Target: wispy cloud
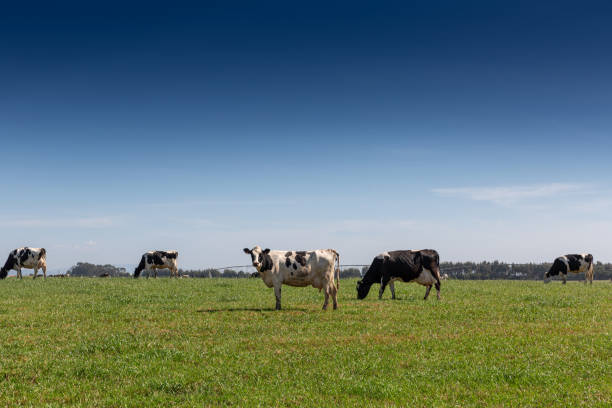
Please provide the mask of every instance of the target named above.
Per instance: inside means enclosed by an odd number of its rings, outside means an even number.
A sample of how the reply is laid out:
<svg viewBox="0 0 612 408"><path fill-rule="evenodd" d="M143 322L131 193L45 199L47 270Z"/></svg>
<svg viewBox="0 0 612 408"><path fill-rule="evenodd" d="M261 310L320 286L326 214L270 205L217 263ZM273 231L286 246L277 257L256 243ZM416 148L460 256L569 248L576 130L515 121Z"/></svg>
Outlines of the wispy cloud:
<svg viewBox="0 0 612 408"><path fill-rule="evenodd" d="M578 192L582 192L586 189L584 185L571 183L550 183L548 184L543 184L520 186L477 187L445 188L441 188L431 189L432 192L445 196L461 197L477 201L487 201L503 205L508 205L527 200L554 196Z"/></svg>
<svg viewBox="0 0 612 408"><path fill-rule="evenodd" d="M0 226L9 228L13 227L14 228L104 228L113 226L115 223L115 217L79 217L75 218L31 218L9 219L0 220Z"/></svg>

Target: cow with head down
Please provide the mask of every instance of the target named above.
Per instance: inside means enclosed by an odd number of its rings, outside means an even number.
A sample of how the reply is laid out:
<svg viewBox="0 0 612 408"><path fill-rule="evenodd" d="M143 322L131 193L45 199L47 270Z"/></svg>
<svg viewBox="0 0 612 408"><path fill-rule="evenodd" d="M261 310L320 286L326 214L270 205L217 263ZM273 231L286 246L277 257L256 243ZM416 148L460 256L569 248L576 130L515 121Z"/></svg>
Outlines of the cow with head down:
<svg viewBox="0 0 612 408"><path fill-rule="evenodd" d="M141 260L134 272L134 278L138 278L143 270L147 270L147 279L153 270L154 272L154 277L157 278L157 271L160 269L170 269L170 277L174 276L179 277L178 273L177 262L178 252L174 250L163 251L157 250L159 251L149 251L142 255Z"/></svg>
<svg viewBox="0 0 612 408"><path fill-rule="evenodd" d="M22 280L22 268L30 269L34 269L34 279L37 277L38 269L42 269L44 278L46 279L46 272L47 268L46 261L46 250L43 248L35 248L24 247L13 250L10 254L4 266L0 270L0 279L6 278L9 270L13 270L17 271L17 276Z"/></svg>
<svg viewBox="0 0 612 408"><path fill-rule="evenodd" d="M308 251L291 251L263 249L259 246L250 249L244 247L243 251L251 256L252 263L267 286L274 289L276 300L276 310L281 310L281 288L283 284L290 286L302 287L311 286L325 291L325 299L322 310L326 310L331 296L333 303L333 309L337 309L337 293L339 285L339 253L332 249L323 249ZM337 263L338 269L334 270Z"/></svg>
<svg viewBox="0 0 612 408"><path fill-rule="evenodd" d="M387 285L389 285L391 291L392 299L395 299L395 294L394 281L415 282L427 287L424 298L426 301L432 287L435 286L437 293L437 298L440 299L440 293L441 283L439 263L439 255L437 251L430 249L422 250L403 250L384 252L375 257L362 279L357 282L357 295L358 299L363 299L367 296L372 285L376 283L380 284L379 295L380 300Z"/></svg>
<svg viewBox="0 0 612 408"><path fill-rule="evenodd" d="M563 283L564 285L567 281L566 277L569 272L577 274L585 272L585 279L584 283L586 284L588 279L592 285L594 275L593 270L593 254L569 254L567 255L561 256L555 259L552 266L545 275L544 283L549 283L552 276L562 275Z"/></svg>

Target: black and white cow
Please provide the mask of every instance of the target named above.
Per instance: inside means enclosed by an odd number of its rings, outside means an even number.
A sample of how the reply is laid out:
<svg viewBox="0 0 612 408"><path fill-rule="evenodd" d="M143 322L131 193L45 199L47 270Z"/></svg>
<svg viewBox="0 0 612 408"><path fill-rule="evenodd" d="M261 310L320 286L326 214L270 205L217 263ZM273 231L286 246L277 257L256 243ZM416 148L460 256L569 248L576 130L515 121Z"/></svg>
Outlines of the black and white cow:
<svg viewBox="0 0 612 408"><path fill-rule="evenodd" d="M325 300L323 306L324 311L327 307L331 295L333 303L333 308L337 310L337 293L339 286L339 253L332 249L323 249L307 251L262 250L261 246L256 246L252 249L244 248L243 251L251 256L252 262L266 285L274 288L276 300L276 310L281 310L281 288L283 284L290 286L303 287L310 285L316 288L325 290ZM338 264L337 274L335 274L335 268Z"/></svg>
<svg viewBox="0 0 612 408"><path fill-rule="evenodd" d="M439 255L437 251L429 249L422 250L404 250L385 252L375 257L368 270L363 277L357 284L357 293L358 299L364 299L368 294L373 283L380 283L379 298L380 300L388 283L392 294L392 299L395 299L395 294L394 281L398 280L405 282L416 282L427 287L424 299L428 297L431 287L435 285L437 292L437 298L440 299L440 283Z"/></svg>
<svg viewBox="0 0 612 408"><path fill-rule="evenodd" d="M157 269L169 269L171 274L170 276L176 276L178 279L178 273L177 262L178 252L174 250L168 251L149 251L142 255L141 261L134 271L134 278L138 278L143 270L147 270L147 279L150 275L152 270L154 270L154 277L157 278Z"/></svg>
<svg viewBox="0 0 612 408"><path fill-rule="evenodd" d="M593 270L593 254L569 254L556 258L553 263L553 264L549 270L545 275L544 283L549 283L552 276L562 275L564 285L567 281L566 277L569 272L578 274L584 272L585 274L585 285L588 279L592 285L594 275Z"/></svg>
<svg viewBox="0 0 612 408"><path fill-rule="evenodd" d="M0 270L0 279L6 278L8 271L12 269L17 271L17 276L22 280L22 275L21 268L34 269L34 278L37 277L38 270L40 267L43 271L44 278L46 278L46 272L47 268L46 261L46 250L43 248L35 248L23 247L14 250L10 253L4 266Z"/></svg>

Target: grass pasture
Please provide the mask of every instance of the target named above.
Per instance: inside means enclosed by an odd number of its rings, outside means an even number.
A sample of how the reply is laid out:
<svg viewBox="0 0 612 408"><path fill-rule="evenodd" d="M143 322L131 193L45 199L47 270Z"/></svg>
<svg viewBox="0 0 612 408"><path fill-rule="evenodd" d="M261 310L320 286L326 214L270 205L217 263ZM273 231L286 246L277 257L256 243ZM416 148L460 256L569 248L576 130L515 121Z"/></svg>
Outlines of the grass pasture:
<svg viewBox="0 0 612 408"><path fill-rule="evenodd" d="M434 292L426 303L422 299L424 288L415 284L396 284L398 301L391 301L389 291L381 302L377 298L377 285L365 301L355 300L355 280L342 280L339 297L340 310L322 312L323 294L312 288L283 288L283 311L274 312L274 294L258 279L74 279L0 280L0 405L5 406L306 406L559 406L612 407L612 283L596 282L591 288L580 283L499 281L443 281L441 302L436 301Z"/></svg>

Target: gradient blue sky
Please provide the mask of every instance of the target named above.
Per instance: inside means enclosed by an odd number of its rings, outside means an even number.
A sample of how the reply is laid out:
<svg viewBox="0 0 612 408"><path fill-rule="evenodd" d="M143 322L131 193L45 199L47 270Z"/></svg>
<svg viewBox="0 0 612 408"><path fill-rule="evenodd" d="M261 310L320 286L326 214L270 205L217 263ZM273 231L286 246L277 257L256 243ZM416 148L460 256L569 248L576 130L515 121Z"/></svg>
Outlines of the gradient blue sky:
<svg viewBox="0 0 612 408"><path fill-rule="evenodd" d="M121 264L136 263L141 253L150 249L178 249L181 266L191 268L249 263L241 248L257 244L278 249L337 248L344 263L367 263L382 250L429 247L438 249L443 260L548 261L561 253L591 251L601 261L612 261L609 236L612 232L612 52L612 2L453 1L391 2L121 2L96 5L64 2L3 6L0 19L0 122L1 151L0 254L23 245L47 247L50 268L68 267L78 261Z"/></svg>

